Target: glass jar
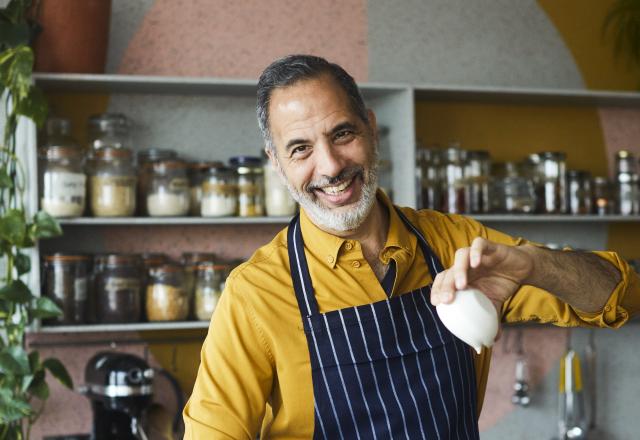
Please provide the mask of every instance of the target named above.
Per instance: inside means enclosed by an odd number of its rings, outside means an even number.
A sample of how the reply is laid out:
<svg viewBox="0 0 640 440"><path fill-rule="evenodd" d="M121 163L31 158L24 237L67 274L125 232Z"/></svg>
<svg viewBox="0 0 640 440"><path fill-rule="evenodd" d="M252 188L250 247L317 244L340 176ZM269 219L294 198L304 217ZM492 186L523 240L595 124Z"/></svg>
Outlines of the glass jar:
<svg viewBox="0 0 640 440"><path fill-rule="evenodd" d="M468 197L466 205L466 211L472 213L488 213L490 208L489 193L489 180L491 169L491 160L489 152L484 150L467 151L467 158L464 172L468 187Z"/></svg>
<svg viewBox="0 0 640 440"><path fill-rule="evenodd" d="M89 141L89 146L91 150L97 150L104 147L115 148L131 148L131 134L130 136L131 122L124 114L116 113L102 113L104 114L92 115L89 119L88 123Z"/></svg>
<svg viewBox="0 0 640 440"><path fill-rule="evenodd" d="M95 287L96 299L96 317L99 323L128 323L139 322L141 317L141 284L140 259L137 255L114 254L108 254L97 257L96 262Z"/></svg>
<svg viewBox="0 0 640 440"><path fill-rule="evenodd" d="M418 206L423 209L440 210L442 198L442 186L441 169L442 151L436 148L420 148L416 150L416 155L418 167L417 173L419 198Z"/></svg>
<svg viewBox="0 0 640 440"><path fill-rule="evenodd" d="M199 252L186 252L182 254L181 261L184 273L184 283L186 292L192 297L194 292L197 274L197 269L198 265L205 263L213 264L216 259L216 255L213 253Z"/></svg>
<svg viewBox="0 0 640 440"><path fill-rule="evenodd" d="M636 215L640 214L640 196L639 177L634 156L628 150L621 150L617 152L615 161L616 167L615 173L616 177L616 203L618 213L622 215Z"/></svg>
<svg viewBox="0 0 640 440"><path fill-rule="evenodd" d="M125 148L104 147L94 152L89 168L90 180L90 196L91 210L94 216L101 217L120 217L131 216L135 213L136 201L136 176L132 158L132 151Z"/></svg>
<svg viewBox="0 0 640 440"><path fill-rule="evenodd" d="M87 313L89 257L84 255L54 254L44 257L44 294L56 303L62 311L62 315L48 320L45 322L56 324L70 325L87 323Z"/></svg>
<svg viewBox="0 0 640 440"><path fill-rule="evenodd" d="M203 185L206 177L211 169L223 167L223 163L218 161L203 161L201 162L193 162L188 164L188 173L190 197L190 215L195 216L201 215L201 208ZM235 206L234 208L234 214L235 212Z"/></svg>
<svg viewBox="0 0 640 440"><path fill-rule="evenodd" d="M216 166L209 169L203 177L200 213L203 217L213 217L232 216L236 215L238 203L237 184L237 175L234 169L223 166Z"/></svg>
<svg viewBox="0 0 640 440"><path fill-rule="evenodd" d="M196 319L203 321L210 320L223 290L228 271L228 266L205 263L198 265L197 271L197 278L195 286L194 308Z"/></svg>
<svg viewBox="0 0 640 440"><path fill-rule="evenodd" d="M534 211L536 202L533 181L529 178L525 176L522 170L524 166L513 162L507 162L503 163L495 163L492 167L492 177L490 181L490 191L491 211L500 213L521 214L528 214Z"/></svg>
<svg viewBox="0 0 640 440"><path fill-rule="evenodd" d="M143 216L148 215L146 208L146 196L148 192L150 180L153 173L153 168L149 164L155 161L164 160L176 159L178 156L176 151L168 149L150 148L138 152L136 157L137 157L138 181L137 188L137 199L136 206L138 215Z"/></svg>
<svg viewBox="0 0 640 440"><path fill-rule="evenodd" d="M600 215L607 215L616 213L615 204L612 192L611 183L607 178L600 176L595 176L593 180L593 194L592 213Z"/></svg>
<svg viewBox="0 0 640 440"><path fill-rule="evenodd" d="M553 214L564 213L568 211L566 197L566 154L559 152L541 152L539 155L539 177L541 182L542 190L540 195L542 199L540 202L541 212L545 214Z"/></svg>
<svg viewBox="0 0 640 440"><path fill-rule="evenodd" d="M230 159L230 166L236 170L238 177L238 207L237 212L239 216L245 217L264 216L264 177L263 173L262 162L260 158L251 156L238 156Z"/></svg>
<svg viewBox="0 0 640 440"><path fill-rule="evenodd" d="M85 210L86 188L86 177L83 167L83 153L78 147L70 146L52 146L44 147L39 150L39 191L41 195L40 202L41 209L54 217L75 217L82 216Z"/></svg>
<svg viewBox="0 0 640 440"><path fill-rule="evenodd" d="M297 205L289 192L288 188L282 180L277 169L266 156L263 167L265 191L265 207L267 216L292 216L296 213Z"/></svg>
<svg viewBox="0 0 640 440"><path fill-rule="evenodd" d="M52 116L52 117L47 118L45 126L45 143L41 146L46 147L57 146L72 147L81 150L79 143L71 136L71 121L66 118Z"/></svg>
<svg viewBox="0 0 640 440"><path fill-rule="evenodd" d="M173 159L169 160L161 160L149 163L152 170L146 200L147 213L153 217L182 216L187 215L189 211L190 198L186 167L186 163L182 160Z"/></svg>
<svg viewBox="0 0 640 440"><path fill-rule="evenodd" d="M467 183L464 177L464 167L465 163L464 159L465 153L458 146L453 146L445 149L444 154L444 160L442 166L443 186L442 203L441 207L443 212L452 213L461 213L465 212L468 189Z"/></svg>
<svg viewBox="0 0 640 440"><path fill-rule="evenodd" d="M591 175L588 171L570 170L567 173L567 191L568 213L573 214L590 214L592 211L592 195Z"/></svg>
<svg viewBox="0 0 640 440"><path fill-rule="evenodd" d="M149 281L146 292L146 313L148 321L181 321L187 319L189 312L189 305L190 299L185 289L182 266L167 264L150 269L149 274Z"/></svg>

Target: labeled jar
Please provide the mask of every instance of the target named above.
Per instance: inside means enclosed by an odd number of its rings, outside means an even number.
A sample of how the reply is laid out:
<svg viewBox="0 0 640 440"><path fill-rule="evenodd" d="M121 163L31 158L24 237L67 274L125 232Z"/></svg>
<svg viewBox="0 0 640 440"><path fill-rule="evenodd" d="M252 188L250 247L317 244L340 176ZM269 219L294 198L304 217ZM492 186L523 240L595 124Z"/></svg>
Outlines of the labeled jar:
<svg viewBox="0 0 640 440"><path fill-rule="evenodd" d="M154 217L183 216L188 214L190 200L189 187L185 161L176 159L154 161L148 165L152 168L146 200L147 213Z"/></svg>
<svg viewBox="0 0 640 440"><path fill-rule="evenodd" d="M138 182L137 187L137 199L136 206L138 215L144 216L148 215L146 204L146 196L149 190L150 179L153 173L153 168L148 164L160 160L165 160L176 159L178 156L176 151L169 149L150 148L138 152L137 155Z"/></svg>
<svg viewBox="0 0 640 440"><path fill-rule="evenodd" d="M566 196L566 154L559 152L544 152L538 153L539 157L538 171L541 184L541 200L540 202L541 212L545 214L555 214L564 213L568 211Z"/></svg>
<svg viewBox="0 0 640 440"><path fill-rule="evenodd" d="M57 317L48 319L47 323L67 325L87 324L89 256L83 255L61 254L54 254L44 257L44 294L53 301L62 311L62 315Z"/></svg>
<svg viewBox="0 0 640 440"><path fill-rule="evenodd" d="M293 216L296 212L297 208L297 204L291 195L287 187L283 181L277 169L268 158L265 158L263 167L265 191L265 208L267 216Z"/></svg>
<svg viewBox="0 0 640 440"><path fill-rule="evenodd" d="M513 162L505 162L503 163L495 163L492 167L492 177L490 181L490 191L491 211L499 213L520 214L528 214L535 211L536 201L533 182L530 178L526 177L526 172L522 170L527 166Z"/></svg>
<svg viewBox="0 0 640 440"><path fill-rule="evenodd" d="M69 119L60 117L53 116L48 118L47 118L45 126L45 141L42 147L50 147L54 146L61 147L72 147L81 150L79 143L71 136L71 123Z"/></svg>
<svg viewBox="0 0 640 440"><path fill-rule="evenodd" d="M467 205L468 189L464 174L465 162L465 152L456 146L448 147L444 152L444 160L442 166L442 171L443 183L441 208L443 212L452 213L464 213Z"/></svg>
<svg viewBox="0 0 640 440"><path fill-rule="evenodd" d="M489 152L484 150L473 150L467 152L467 156L464 173L468 188L468 197L466 201L466 211L472 213L488 213L490 209L489 192L489 181L491 170L491 160Z"/></svg>
<svg viewBox="0 0 640 440"><path fill-rule="evenodd" d="M238 207L237 212L239 216L244 217L264 216L264 177L263 173L262 162L260 158L251 156L238 156L230 159L230 166L235 169L238 176Z"/></svg>
<svg viewBox="0 0 640 440"><path fill-rule="evenodd" d="M90 195L91 211L95 217L125 217L134 215L136 204L136 184L137 180L133 163L132 151L124 148L104 147L94 152L89 168L90 178Z"/></svg>
<svg viewBox="0 0 640 440"><path fill-rule="evenodd" d="M204 217L215 217L232 216L236 215L238 208L238 198L237 175L234 169L219 165L208 169L202 178L202 190L200 208L200 214Z"/></svg>
<svg viewBox="0 0 640 440"><path fill-rule="evenodd" d="M206 263L213 264L216 260L216 256L214 253L202 252L186 252L182 254L181 262L183 270L185 290L190 297L193 297L197 275L197 269L200 264Z"/></svg>
<svg viewBox="0 0 640 440"><path fill-rule="evenodd" d="M141 256L142 271L141 269L141 309L142 321L146 320L146 306L145 302L146 300L145 296L149 282L149 274L150 270L163 265L168 264L171 262L168 256L162 253L143 253Z"/></svg>
<svg viewBox="0 0 640 440"><path fill-rule="evenodd" d="M229 266L206 263L198 265L197 271L197 278L195 286L194 307L196 319L203 321L210 320L224 288L225 282L228 272Z"/></svg>
<svg viewBox="0 0 640 440"><path fill-rule="evenodd" d="M214 168L218 168L223 166L223 163L218 161L202 161L200 162L193 162L188 164L188 173L190 197L190 207L189 214L195 216L201 216L201 204L202 200L203 184L210 170Z"/></svg>
<svg viewBox="0 0 640 440"><path fill-rule="evenodd" d="M89 143L90 150L97 150L105 147L118 149L123 148L131 149L131 122L124 114L116 113L102 113L104 114L92 115L89 119L88 123Z"/></svg>
<svg viewBox="0 0 640 440"><path fill-rule="evenodd" d="M440 150L436 148L416 148L416 155L417 164L416 171L418 206L422 209L441 210L442 196L441 160L442 156Z"/></svg>
<svg viewBox="0 0 640 440"><path fill-rule="evenodd" d="M592 211L592 195L591 175L588 171L570 170L567 173L567 192L568 212L575 215L582 214L590 214Z"/></svg>
<svg viewBox="0 0 640 440"><path fill-rule="evenodd" d="M83 167L83 153L79 148L72 146L49 146L39 149L39 179L40 203L41 209L52 216L61 218L82 216L85 209L86 187L86 177Z"/></svg>
<svg viewBox="0 0 640 440"><path fill-rule="evenodd" d="M117 254L100 255L96 260L95 290L96 296L96 316L99 323L128 323L139 322L141 318L141 282L140 259L137 255Z"/></svg>
<svg viewBox="0 0 640 440"><path fill-rule="evenodd" d="M149 280L146 292L146 313L148 321L179 321L187 319L189 312L189 305L190 301L189 296L185 290L182 266L167 264L150 269L149 274Z"/></svg>
<svg viewBox="0 0 640 440"><path fill-rule="evenodd" d="M611 183L607 178L600 176L595 176L593 180L593 194L592 213L600 215L607 215L616 213L615 204Z"/></svg>
<svg viewBox="0 0 640 440"><path fill-rule="evenodd" d="M632 153L626 150L621 150L616 153L615 163L616 163L615 173L616 179L616 198L617 212L622 215L636 215L640 214L640 179L638 173L635 159Z"/></svg>

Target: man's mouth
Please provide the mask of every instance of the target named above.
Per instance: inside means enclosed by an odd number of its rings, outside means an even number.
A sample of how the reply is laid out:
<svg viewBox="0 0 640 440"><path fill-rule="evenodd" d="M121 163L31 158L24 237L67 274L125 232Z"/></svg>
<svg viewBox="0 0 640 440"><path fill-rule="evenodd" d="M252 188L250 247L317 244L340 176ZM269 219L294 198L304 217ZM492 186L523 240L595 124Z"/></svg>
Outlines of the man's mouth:
<svg viewBox="0 0 640 440"><path fill-rule="evenodd" d="M335 185L331 185L318 188L316 188L326 194L334 196L338 195L346 190L351 184L355 178L354 176L350 179Z"/></svg>

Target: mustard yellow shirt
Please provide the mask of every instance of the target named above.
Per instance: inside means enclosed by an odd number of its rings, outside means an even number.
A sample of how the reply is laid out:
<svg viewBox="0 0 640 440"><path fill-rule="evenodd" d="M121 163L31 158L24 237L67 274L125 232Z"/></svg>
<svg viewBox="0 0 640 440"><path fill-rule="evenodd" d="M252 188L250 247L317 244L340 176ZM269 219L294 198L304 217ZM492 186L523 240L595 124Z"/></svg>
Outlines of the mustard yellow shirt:
<svg viewBox="0 0 640 440"><path fill-rule="evenodd" d="M249 261L235 269L228 279L201 351L201 363L193 392L184 410L185 439L255 439L257 431L266 439L311 439L314 430L313 389L308 348L290 276L286 228L268 244L258 249ZM359 243L322 232L301 212L301 229L305 243L305 252L320 312L352 307L387 299L386 294L364 257ZM507 322L537 321L565 326L584 326L619 327L640 309L640 282L626 262L613 253L597 252L600 256L613 263L622 272L622 279L600 314L585 314L573 309L545 291L525 285L504 305L502 319ZM486 227L468 217L402 208L409 221L420 229L445 267L451 267L456 249L468 246L474 238L480 236L499 243L517 245L525 242ZM378 199L387 206L390 216L388 237L379 257L385 263L395 259L397 271L392 295L402 294L431 283L431 278L414 234L408 231L384 194L379 191ZM487 381L491 352L486 349L474 357L478 388L478 408L481 408Z"/></svg>

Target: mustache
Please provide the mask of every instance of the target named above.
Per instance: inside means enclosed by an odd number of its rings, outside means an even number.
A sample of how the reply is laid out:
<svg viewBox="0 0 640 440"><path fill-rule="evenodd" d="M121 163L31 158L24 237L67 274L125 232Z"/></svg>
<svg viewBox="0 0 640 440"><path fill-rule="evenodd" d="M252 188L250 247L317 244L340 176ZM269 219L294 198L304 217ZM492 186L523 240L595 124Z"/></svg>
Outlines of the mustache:
<svg viewBox="0 0 640 440"><path fill-rule="evenodd" d="M344 168L338 175L333 177L323 176L316 180L310 182L305 189L308 192L312 192L317 189L327 186L335 185L338 183L349 180L359 175L364 176L364 166L349 166L351 167Z"/></svg>

